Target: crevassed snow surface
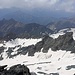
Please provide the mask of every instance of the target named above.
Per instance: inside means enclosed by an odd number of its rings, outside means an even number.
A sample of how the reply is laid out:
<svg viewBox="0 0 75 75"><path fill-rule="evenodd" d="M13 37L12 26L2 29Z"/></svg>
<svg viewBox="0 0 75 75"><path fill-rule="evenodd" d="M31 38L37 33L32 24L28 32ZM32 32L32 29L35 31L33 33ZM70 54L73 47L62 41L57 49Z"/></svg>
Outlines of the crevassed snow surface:
<svg viewBox="0 0 75 75"><path fill-rule="evenodd" d="M58 50L60 51L55 51L55 52L50 49L49 49L48 53L39 52L35 53L35 55L31 57L32 56L28 56L28 54L24 55L19 55L13 58L8 59L10 58L6 58L1 61L0 60L0 65L6 65L7 63L8 67L8 68L13 65L20 64L24 64L29 67L29 68L31 72L35 72L36 74L41 75L37 72L43 72L48 74L51 73L59 73L59 75L73 75L75 72L75 68L69 69L71 70L66 70L67 66L74 65L75 65L75 54L71 54L70 51L66 52L67 51Z"/></svg>

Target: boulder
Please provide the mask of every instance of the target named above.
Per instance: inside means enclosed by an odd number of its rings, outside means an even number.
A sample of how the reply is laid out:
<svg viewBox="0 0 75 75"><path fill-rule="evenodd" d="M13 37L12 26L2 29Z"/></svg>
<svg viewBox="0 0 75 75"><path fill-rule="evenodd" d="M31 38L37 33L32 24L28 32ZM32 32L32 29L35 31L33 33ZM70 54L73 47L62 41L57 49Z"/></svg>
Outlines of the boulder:
<svg viewBox="0 0 75 75"><path fill-rule="evenodd" d="M19 65L15 65L9 68L11 69L8 70L4 69L6 66L1 66L0 69L0 75L31 75L29 69L24 65L23 65L17 64Z"/></svg>

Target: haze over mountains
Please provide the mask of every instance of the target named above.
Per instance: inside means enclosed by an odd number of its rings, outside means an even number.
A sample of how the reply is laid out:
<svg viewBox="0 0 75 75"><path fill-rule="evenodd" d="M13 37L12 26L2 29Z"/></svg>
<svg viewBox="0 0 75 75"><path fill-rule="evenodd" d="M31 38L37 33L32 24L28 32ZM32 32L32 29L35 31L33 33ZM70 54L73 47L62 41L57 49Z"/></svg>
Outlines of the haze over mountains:
<svg viewBox="0 0 75 75"><path fill-rule="evenodd" d="M25 9L27 10L16 8L3 8L5 9L0 9L0 20L4 18L9 19L13 18L14 19L16 20L27 24L28 23L38 23L42 25L45 25L49 23L49 22L56 21L61 19L74 18L75 14L74 16L74 13L68 13L70 12L66 13L68 12L58 11L51 10L53 11L51 11L47 9L40 9L42 8L38 9L34 9L30 10L32 9L29 10Z"/></svg>

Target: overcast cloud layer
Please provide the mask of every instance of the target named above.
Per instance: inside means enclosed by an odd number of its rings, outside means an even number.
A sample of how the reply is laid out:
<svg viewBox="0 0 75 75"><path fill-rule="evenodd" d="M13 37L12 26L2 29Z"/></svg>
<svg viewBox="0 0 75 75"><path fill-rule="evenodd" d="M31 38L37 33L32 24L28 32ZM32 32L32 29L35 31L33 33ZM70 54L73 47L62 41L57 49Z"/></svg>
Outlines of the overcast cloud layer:
<svg viewBox="0 0 75 75"><path fill-rule="evenodd" d="M40 8L54 10L60 10L68 12L75 12L75 0L0 0L0 8L9 8L14 7L26 9L31 9Z"/></svg>

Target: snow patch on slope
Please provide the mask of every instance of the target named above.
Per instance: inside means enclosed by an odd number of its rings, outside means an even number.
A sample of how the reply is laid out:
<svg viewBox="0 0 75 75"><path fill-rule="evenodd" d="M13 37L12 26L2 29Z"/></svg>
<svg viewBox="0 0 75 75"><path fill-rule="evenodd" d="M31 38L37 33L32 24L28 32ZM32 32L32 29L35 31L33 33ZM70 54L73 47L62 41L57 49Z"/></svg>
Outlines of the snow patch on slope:
<svg viewBox="0 0 75 75"><path fill-rule="evenodd" d="M1 48L2 46L5 47L4 52L1 53L1 54L4 59L9 58L7 52L9 48L14 48L12 50L14 51L10 54L12 55L17 54L17 50L20 48L29 46L30 45L34 45L38 42L42 40L41 38L39 39L31 39L33 38L29 39L24 39L16 38L15 40L7 41L9 42L4 41L4 43L1 43L0 46Z"/></svg>
<svg viewBox="0 0 75 75"><path fill-rule="evenodd" d="M25 47L33 44L34 45L38 42L42 40L43 39L31 39L33 38L29 39L25 39L15 38L17 39L13 40L3 43L5 44L5 47L14 47L20 45L22 46L20 47Z"/></svg>
<svg viewBox="0 0 75 75"><path fill-rule="evenodd" d="M10 58L2 59L4 60L0 61L0 65L6 65L7 63L8 67L9 67L16 64L24 64L29 67L29 68L31 72L35 72L36 74L40 74L37 72L43 72L48 74L53 73L59 73L59 75L73 75L75 72L75 68L69 69L71 70L66 70L66 67L70 65L75 65L75 54L71 54L71 53L69 50L68 52L60 50L59 51L55 51L55 52L50 49L49 49L48 53L38 52L36 52L34 56L28 56L28 54L24 55L20 55L13 57L15 58L12 58L8 59Z"/></svg>
<svg viewBox="0 0 75 75"><path fill-rule="evenodd" d="M59 31L57 32L59 33L51 34L50 37L53 37L51 38L55 39L59 37L59 35L63 35L67 32L73 32L73 38L75 41L75 28L65 28L67 29L63 29Z"/></svg>
<svg viewBox="0 0 75 75"><path fill-rule="evenodd" d="M59 35L64 35L66 33L63 31L67 31L69 29L67 28L68 29L63 29L59 31L57 32L59 33L51 34L50 37L52 37L54 39L59 37Z"/></svg>
<svg viewBox="0 0 75 75"><path fill-rule="evenodd" d="M71 28L71 30L67 32L73 32L73 38L75 41L75 28Z"/></svg>

